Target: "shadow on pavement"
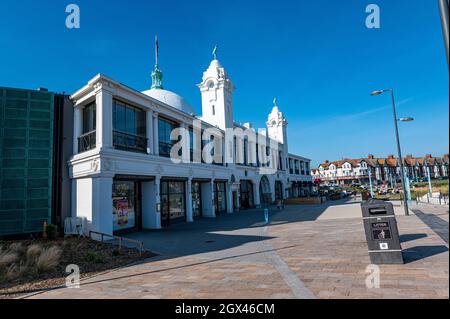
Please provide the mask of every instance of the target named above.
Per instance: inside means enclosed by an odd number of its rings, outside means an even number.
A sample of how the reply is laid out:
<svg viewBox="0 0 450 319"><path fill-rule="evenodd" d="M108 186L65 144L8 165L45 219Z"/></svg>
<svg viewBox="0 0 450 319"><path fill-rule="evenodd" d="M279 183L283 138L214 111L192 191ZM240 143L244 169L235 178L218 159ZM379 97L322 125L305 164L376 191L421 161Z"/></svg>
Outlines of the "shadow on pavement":
<svg viewBox="0 0 450 319"><path fill-rule="evenodd" d="M405 264L413 262L433 256L443 253L447 252L448 248L446 246L442 245L437 245L433 246L418 246L410 248L403 250L403 255L405 263Z"/></svg>
<svg viewBox="0 0 450 319"><path fill-rule="evenodd" d="M419 233L421 234L406 234L400 235L400 242L403 243L416 240L419 239L428 237L428 235L423 233Z"/></svg>
<svg viewBox="0 0 450 319"><path fill-rule="evenodd" d="M144 248L157 253L167 259L177 257L208 253L218 253L233 248L238 248L249 243L262 242L274 238L269 236L265 236L261 228L272 225L279 225L307 221L313 221L320 217L328 207L340 205L359 204L355 201L340 200L319 205L297 206L288 206L283 210L278 210L274 207L269 207L270 217L270 224L266 225L264 221L264 208L253 209L230 214L221 214L213 219L203 218L190 223L175 224L167 228L155 231L145 231L126 235L126 237L144 242Z"/></svg>

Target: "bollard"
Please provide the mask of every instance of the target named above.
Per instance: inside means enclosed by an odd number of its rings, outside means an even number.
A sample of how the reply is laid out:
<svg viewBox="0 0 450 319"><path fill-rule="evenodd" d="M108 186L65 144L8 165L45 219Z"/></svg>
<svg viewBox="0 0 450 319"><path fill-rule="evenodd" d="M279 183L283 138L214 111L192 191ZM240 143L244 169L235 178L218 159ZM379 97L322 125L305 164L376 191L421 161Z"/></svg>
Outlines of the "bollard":
<svg viewBox="0 0 450 319"><path fill-rule="evenodd" d="M265 208L267 209L264 209L265 223L268 224L269 222L269 209Z"/></svg>

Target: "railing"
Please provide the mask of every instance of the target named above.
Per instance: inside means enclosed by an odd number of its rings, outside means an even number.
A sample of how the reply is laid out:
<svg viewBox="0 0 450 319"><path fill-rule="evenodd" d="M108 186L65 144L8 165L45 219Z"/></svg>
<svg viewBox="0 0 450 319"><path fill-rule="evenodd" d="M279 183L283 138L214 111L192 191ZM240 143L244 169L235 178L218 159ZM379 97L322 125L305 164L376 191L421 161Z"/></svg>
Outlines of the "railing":
<svg viewBox="0 0 450 319"><path fill-rule="evenodd" d="M100 236L101 242L104 242L105 238L109 238L113 240L114 242L116 241L118 242L119 252L121 251L123 244L123 242L129 242L137 245L139 251L140 257L142 254L143 249L144 251L144 246L143 242L123 237L109 235L104 233L94 231L90 231L89 234L89 238L93 239L92 238L92 234L95 234Z"/></svg>
<svg viewBox="0 0 450 319"><path fill-rule="evenodd" d="M113 142L114 148L121 150L145 153L147 152L148 140L147 138L135 135L120 132L116 131L113 131Z"/></svg>
<svg viewBox="0 0 450 319"><path fill-rule="evenodd" d="M421 197L416 197L416 202L417 204L422 203L437 205L448 205L449 203L449 196L444 195L441 193L436 194L438 193L431 194L431 196L428 192L427 194Z"/></svg>
<svg viewBox="0 0 450 319"><path fill-rule="evenodd" d="M85 152L95 148L96 146L96 131L94 131L81 135L78 139L78 148L80 153L83 152Z"/></svg>
<svg viewBox="0 0 450 319"><path fill-rule="evenodd" d="M171 143L167 143L159 141L159 155L165 157L170 157L170 153L172 148L175 144Z"/></svg>

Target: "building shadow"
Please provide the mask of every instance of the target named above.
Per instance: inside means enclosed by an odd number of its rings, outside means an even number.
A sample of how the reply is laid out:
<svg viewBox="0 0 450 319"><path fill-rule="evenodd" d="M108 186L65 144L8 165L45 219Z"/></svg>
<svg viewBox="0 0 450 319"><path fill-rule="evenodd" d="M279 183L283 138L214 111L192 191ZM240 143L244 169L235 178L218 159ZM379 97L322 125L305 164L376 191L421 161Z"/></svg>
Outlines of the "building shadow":
<svg viewBox="0 0 450 319"><path fill-rule="evenodd" d="M229 253L238 252L240 247L250 243L263 242L272 239L262 228L274 225L280 225L301 222L315 221L331 206L354 204L360 204L355 201L344 200L325 203L321 205L295 206L288 206L283 210L279 210L274 206L269 207L270 223L266 225L264 215L264 208L245 210L231 214L220 214L214 219L203 218L190 223L175 224L160 230L151 230L127 235L125 237L144 242L144 248L151 251L166 259L208 253L220 254L220 252L230 249L235 249Z"/></svg>
<svg viewBox="0 0 450 319"><path fill-rule="evenodd" d="M428 235L423 233L419 233L421 234L404 234L399 236L400 238L400 243L403 243L420 239L428 237Z"/></svg>
<svg viewBox="0 0 450 319"><path fill-rule="evenodd" d="M446 246L442 245L437 245L433 246L418 246L410 248L403 250L403 256L405 264L411 263L419 260L423 259L443 253L448 252L449 249Z"/></svg>

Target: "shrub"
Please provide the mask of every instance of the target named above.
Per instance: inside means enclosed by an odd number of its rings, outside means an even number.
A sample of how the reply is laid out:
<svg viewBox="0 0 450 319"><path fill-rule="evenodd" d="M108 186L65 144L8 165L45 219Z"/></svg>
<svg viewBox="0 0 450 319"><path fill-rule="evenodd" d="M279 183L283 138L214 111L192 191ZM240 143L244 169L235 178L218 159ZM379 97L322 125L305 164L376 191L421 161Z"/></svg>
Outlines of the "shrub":
<svg viewBox="0 0 450 319"><path fill-rule="evenodd" d="M48 271L56 267L59 263L60 258L62 253L60 248L56 246L55 246L48 248L44 249L40 255L37 259L36 264L37 271L41 273L42 272Z"/></svg>
<svg viewBox="0 0 450 319"><path fill-rule="evenodd" d="M19 256L17 253L9 251L6 251L0 255L0 270L6 268L7 268L12 264L18 261L19 260Z"/></svg>
<svg viewBox="0 0 450 319"><path fill-rule="evenodd" d="M105 262L104 260L101 256L94 252L89 251L86 255L86 260L89 262L97 264L103 263Z"/></svg>
<svg viewBox="0 0 450 319"><path fill-rule="evenodd" d="M117 249L115 249L112 251L112 255L115 257L122 255L121 254L119 250Z"/></svg>
<svg viewBox="0 0 450 319"><path fill-rule="evenodd" d="M37 244L33 244L29 246L26 253L26 265L29 266L35 265L38 259L42 252L42 248L41 245Z"/></svg>
<svg viewBox="0 0 450 319"><path fill-rule="evenodd" d="M9 251L13 253L16 253L19 257L24 255L26 250L26 247L20 242L16 242L18 243L12 243L9 247Z"/></svg>

